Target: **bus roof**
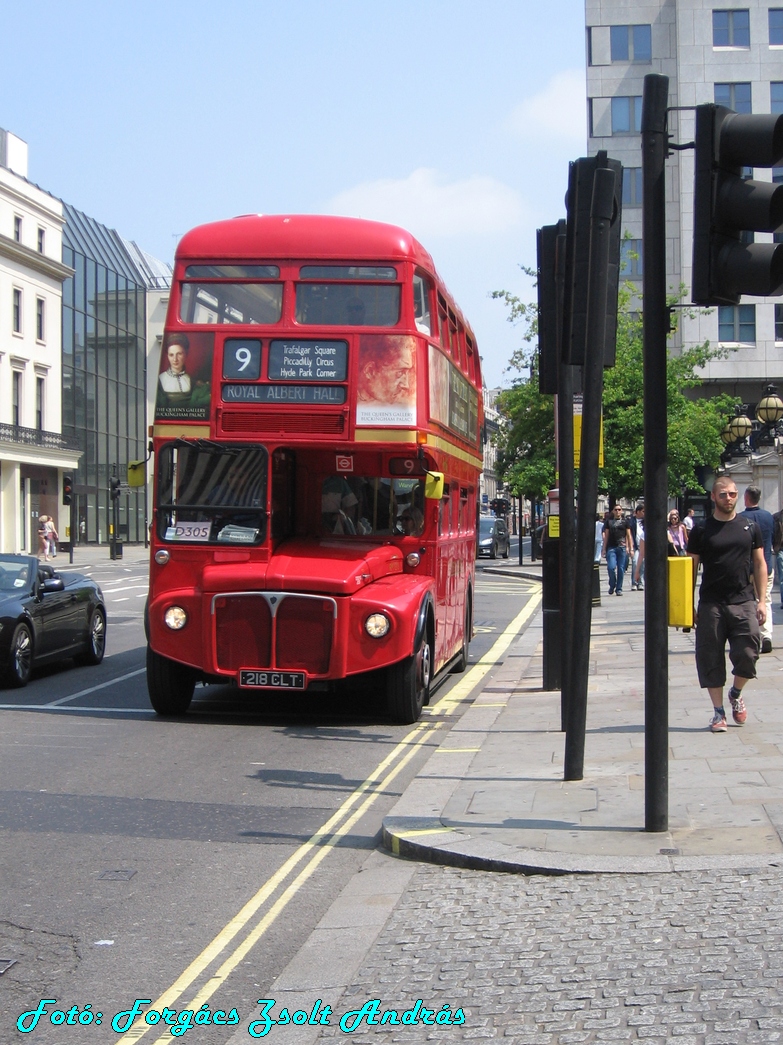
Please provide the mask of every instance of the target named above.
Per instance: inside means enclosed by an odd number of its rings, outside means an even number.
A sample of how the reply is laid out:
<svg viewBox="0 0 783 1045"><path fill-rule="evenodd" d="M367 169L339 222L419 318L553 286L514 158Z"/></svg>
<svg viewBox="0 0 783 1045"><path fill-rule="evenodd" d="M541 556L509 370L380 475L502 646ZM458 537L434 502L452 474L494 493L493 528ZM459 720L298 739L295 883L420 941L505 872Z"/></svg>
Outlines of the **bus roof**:
<svg viewBox="0 0 783 1045"><path fill-rule="evenodd" d="M196 227L181 238L176 254L178 259L253 258L273 259L278 258L304 259L308 258L413 261L437 276L431 256L411 234L397 226L357 218L316 215L245 215Z"/></svg>

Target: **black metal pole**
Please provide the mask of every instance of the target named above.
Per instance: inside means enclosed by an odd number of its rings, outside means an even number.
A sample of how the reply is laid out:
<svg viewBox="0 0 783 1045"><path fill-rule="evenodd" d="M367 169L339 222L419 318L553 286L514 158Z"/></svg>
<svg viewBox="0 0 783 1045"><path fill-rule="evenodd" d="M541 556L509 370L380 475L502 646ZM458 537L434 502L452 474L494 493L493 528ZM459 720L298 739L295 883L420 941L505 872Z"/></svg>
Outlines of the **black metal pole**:
<svg viewBox="0 0 783 1045"><path fill-rule="evenodd" d="M519 566L523 565L523 494L520 492L517 499L518 501L518 523L519 545L518 551L519 557Z"/></svg>
<svg viewBox="0 0 783 1045"><path fill-rule="evenodd" d="M565 749L564 780L582 780L584 773L584 752L588 687L592 601L592 581L595 537L594 510L598 494L599 451L608 288L610 229L614 215L616 174L609 168L597 168L594 175L590 222L590 260L588 286L585 357L583 369L583 406L580 457L579 516L577 522L576 564L573 603L572 693L569 702Z"/></svg>
<svg viewBox="0 0 783 1045"><path fill-rule="evenodd" d="M666 231L665 198L665 161L667 154L667 132L668 76L650 73L644 79L642 120L643 230L643 274L645 540L645 830L653 832L668 831L668 654L666 513L668 494L667 429L667 338L669 318L666 294L665 239Z"/></svg>
<svg viewBox="0 0 783 1045"><path fill-rule="evenodd" d="M562 350L558 374L558 445L560 532L560 603L561 659L560 675L561 689L561 731L567 730L568 710L572 685L573 603L575 564L576 560L575 549L576 531L575 518L573 401L574 374L572 366L562 362ZM562 346L562 322L564 295L566 240L565 222L561 222L562 229L557 238L556 255L556 277L558 310L558 345Z"/></svg>

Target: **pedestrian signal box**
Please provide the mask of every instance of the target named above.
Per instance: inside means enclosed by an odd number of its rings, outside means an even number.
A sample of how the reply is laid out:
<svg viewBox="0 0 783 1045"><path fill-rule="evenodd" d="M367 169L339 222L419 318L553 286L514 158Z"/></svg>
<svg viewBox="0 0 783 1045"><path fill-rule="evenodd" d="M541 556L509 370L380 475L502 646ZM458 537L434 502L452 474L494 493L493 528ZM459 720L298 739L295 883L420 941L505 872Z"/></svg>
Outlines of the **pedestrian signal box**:
<svg viewBox="0 0 783 1045"><path fill-rule="evenodd" d="M694 602L693 559L688 555L683 556L671 557L667 558L668 573L668 626L692 628L694 619Z"/></svg>

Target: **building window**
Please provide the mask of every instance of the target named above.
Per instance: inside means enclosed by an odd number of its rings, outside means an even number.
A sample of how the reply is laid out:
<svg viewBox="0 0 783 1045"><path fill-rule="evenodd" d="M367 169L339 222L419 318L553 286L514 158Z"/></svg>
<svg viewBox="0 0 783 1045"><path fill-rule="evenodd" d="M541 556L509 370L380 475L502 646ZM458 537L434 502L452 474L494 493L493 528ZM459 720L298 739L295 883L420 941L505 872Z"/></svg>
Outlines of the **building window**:
<svg viewBox="0 0 783 1045"><path fill-rule="evenodd" d="M13 306L12 310L13 322L13 333L22 333L22 293L21 289L13 288Z"/></svg>
<svg viewBox="0 0 783 1045"><path fill-rule="evenodd" d="M756 328L755 305L725 306L718 307L719 343L756 343Z"/></svg>
<svg viewBox="0 0 783 1045"><path fill-rule="evenodd" d="M642 206L642 168L624 167L623 172L622 195L622 203L623 207Z"/></svg>
<svg viewBox="0 0 783 1045"><path fill-rule="evenodd" d="M634 134L640 133L641 125L642 96L618 96L611 99L611 122L613 135Z"/></svg>
<svg viewBox="0 0 783 1045"><path fill-rule="evenodd" d="M715 83L714 88L714 99L716 104L722 105L739 113L748 114L752 112L751 93L751 83Z"/></svg>
<svg viewBox="0 0 783 1045"><path fill-rule="evenodd" d="M783 342L783 305L777 304L775 306L775 338L776 342Z"/></svg>
<svg viewBox="0 0 783 1045"><path fill-rule="evenodd" d="M21 404L22 398L21 391L22 375L20 371L12 371L12 416L13 424L18 427L21 425Z"/></svg>
<svg viewBox="0 0 783 1045"><path fill-rule="evenodd" d="M22 218L16 214L13 219L13 237L16 242L21 242L22 234Z"/></svg>
<svg viewBox="0 0 783 1045"><path fill-rule="evenodd" d="M41 298L37 298L36 303L36 336L37 340L42 342L45 341L45 300Z"/></svg>
<svg viewBox="0 0 783 1045"><path fill-rule="evenodd" d="M633 280L641 279L643 275L642 258L642 240L638 239L628 239L621 242L620 274L624 279Z"/></svg>
<svg viewBox="0 0 783 1045"><path fill-rule="evenodd" d="M618 25L610 27L611 62L650 62L652 58L651 49L651 25Z"/></svg>
<svg viewBox="0 0 783 1045"><path fill-rule="evenodd" d="M713 47L750 48L749 9L739 10L713 10Z"/></svg>
<svg viewBox="0 0 783 1045"><path fill-rule="evenodd" d="M38 252L42 254L45 252L45 229L39 227L37 234L37 244Z"/></svg>
<svg viewBox="0 0 783 1045"><path fill-rule="evenodd" d="M770 82L770 112L773 114L779 114L783 113L783 82Z"/></svg>
<svg viewBox="0 0 783 1045"><path fill-rule="evenodd" d="M40 431L44 431L44 378L38 376L36 379L36 428Z"/></svg>
<svg viewBox="0 0 783 1045"><path fill-rule="evenodd" d="M773 46L778 46L783 45L783 9L769 9L769 44Z"/></svg>

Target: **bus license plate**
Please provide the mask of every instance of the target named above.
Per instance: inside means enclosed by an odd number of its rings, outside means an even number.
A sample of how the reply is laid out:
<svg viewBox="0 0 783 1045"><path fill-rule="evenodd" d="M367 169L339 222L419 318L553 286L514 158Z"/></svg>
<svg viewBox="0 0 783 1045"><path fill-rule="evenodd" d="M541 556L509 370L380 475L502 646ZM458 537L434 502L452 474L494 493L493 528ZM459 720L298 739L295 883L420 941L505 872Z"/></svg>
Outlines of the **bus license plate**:
<svg viewBox="0 0 783 1045"><path fill-rule="evenodd" d="M260 671L261 670L242 669L240 673L239 685L243 688L273 688L305 690L305 674L300 672Z"/></svg>

